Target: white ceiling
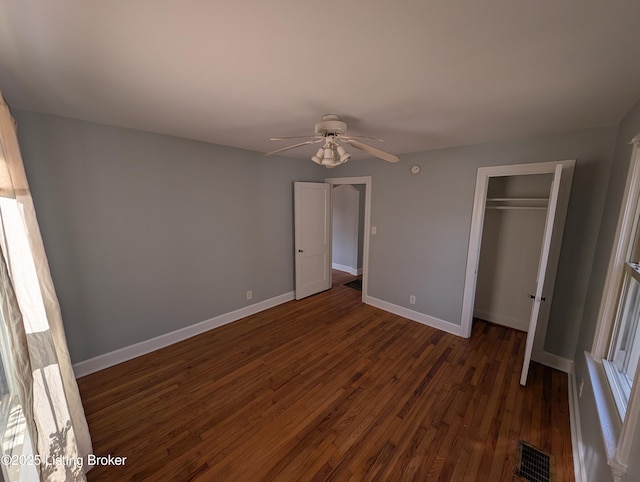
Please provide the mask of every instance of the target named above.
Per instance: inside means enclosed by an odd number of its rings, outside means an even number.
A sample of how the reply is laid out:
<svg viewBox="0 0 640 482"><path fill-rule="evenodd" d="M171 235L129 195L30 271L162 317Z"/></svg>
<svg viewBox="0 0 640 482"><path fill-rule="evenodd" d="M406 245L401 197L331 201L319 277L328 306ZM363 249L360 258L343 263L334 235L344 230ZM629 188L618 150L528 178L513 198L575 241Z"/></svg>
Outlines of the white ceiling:
<svg viewBox="0 0 640 482"><path fill-rule="evenodd" d="M338 113L349 123L349 133L385 137L386 143L377 146L399 154L443 147L526 137L593 126L615 125L640 96L640 0L353 0L312 2L305 0L118 0L106 1L68 0L0 0L0 88L12 107L206 141L219 144L265 152L288 144L268 141L269 136L308 135L324 113ZM314 146L286 152L295 157L308 158Z"/></svg>

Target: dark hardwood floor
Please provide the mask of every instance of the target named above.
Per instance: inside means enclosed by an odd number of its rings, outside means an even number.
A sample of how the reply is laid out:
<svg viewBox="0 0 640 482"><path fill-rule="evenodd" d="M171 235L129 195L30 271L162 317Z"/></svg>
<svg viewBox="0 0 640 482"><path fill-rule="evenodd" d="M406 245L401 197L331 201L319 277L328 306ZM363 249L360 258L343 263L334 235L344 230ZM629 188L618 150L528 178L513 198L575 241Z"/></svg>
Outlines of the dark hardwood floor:
<svg viewBox="0 0 640 482"><path fill-rule="evenodd" d="M527 388L518 384L525 334L484 322L475 322L471 339L462 339L360 303L360 292L336 283L333 289L306 299L287 303L128 362L79 379L79 383L96 455L127 456L126 466L95 467L89 474L89 481L162 480L188 481L320 480L512 481L517 442L522 439L555 455L558 482L574 481L568 410L566 374L533 363Z"/></svg>
<svg viewBox="0 0 640 482"><path fill-rule="evenodd" d="M356 279L361 279L363 276L356 276L346 272L336 270L332 270L332 282L333 286L343 285L347 283Z"/></svg>

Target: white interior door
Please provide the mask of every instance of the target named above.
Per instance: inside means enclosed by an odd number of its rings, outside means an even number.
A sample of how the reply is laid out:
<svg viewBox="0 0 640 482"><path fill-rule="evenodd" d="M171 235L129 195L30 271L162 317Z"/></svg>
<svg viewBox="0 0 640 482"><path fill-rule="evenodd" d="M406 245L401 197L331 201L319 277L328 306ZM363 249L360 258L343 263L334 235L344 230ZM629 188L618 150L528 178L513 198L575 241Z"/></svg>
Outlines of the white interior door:
<svg viewBox="0 0 640 482"><path fill-rule="evenodd" d="M300 299L331 288L331 245L332 241L331 224L331 185L326 183L294 182L295 276L295 298Z"/></svg>
<svg viewBox="0 0 640 482"><path fill-rule="evenodd" d="M520 381L521 385L526 385L538 320L540 313L540 305L543 300L543 292L544 288L554 223L557 208L562 170L562 164L556 166L548 204L547 214L539 263L535 294L533 299L531 315L527 336L524 358Z"/></svg>

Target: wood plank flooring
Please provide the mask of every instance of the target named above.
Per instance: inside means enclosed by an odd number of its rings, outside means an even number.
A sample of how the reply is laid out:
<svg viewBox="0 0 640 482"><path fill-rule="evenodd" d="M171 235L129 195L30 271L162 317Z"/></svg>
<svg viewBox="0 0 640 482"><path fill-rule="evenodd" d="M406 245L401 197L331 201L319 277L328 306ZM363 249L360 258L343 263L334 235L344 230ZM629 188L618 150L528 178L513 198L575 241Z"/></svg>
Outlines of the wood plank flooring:
<svg viewBox="0 0 640 482"><path fill-rule="evenodd" d="M127 456L126 466L96 467L88 475L89 481L228 481L320 481L324 480L455 481L512 481L517 441L522 439L555 455L558 482L574 481L568 410L566 375L533 363L527 388L518 384L525 338L521 332L477 321L470 339L459 338L360 303L361 292L339 285L326 292L282 305L139 358L80 379L79 383L96 455Z"/></svg>
<svg viewBox="0 0 640 482"><path fill-rule="evenodd" d="M332 282L333 286L342 285L359 278L360 278L361 280L362 276L356 276L349 273L337 270L332 270Z"/></svg>

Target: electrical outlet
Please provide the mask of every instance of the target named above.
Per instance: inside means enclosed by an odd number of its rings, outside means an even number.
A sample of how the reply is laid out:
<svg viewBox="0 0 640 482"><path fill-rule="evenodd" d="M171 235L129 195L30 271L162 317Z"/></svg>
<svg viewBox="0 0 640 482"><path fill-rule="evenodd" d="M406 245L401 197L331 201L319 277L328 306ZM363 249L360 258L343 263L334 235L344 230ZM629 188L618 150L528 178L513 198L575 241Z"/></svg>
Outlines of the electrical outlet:
<svg viewBox="0 0 640 482"><path fill-rule="evenodd" d="M247 291L246 295L246 299L249 300L253 299L252 298L252 291L250 290L251 291Z"/></svg>
<svg viewBox="0 0 640 482"><path fill-rule="evenodd" d="M580 399L581 397L583 392L584 384L584 380L581 376L581 379L579 389L579 393L578 395Z"/></svg>
<svg viewBox="0 0 640 482"><path fill-rule="evenodd" d="M416 303L416 297L414 295L410 295L409 299L409 303L413 305L417 304Z"/></svg>

